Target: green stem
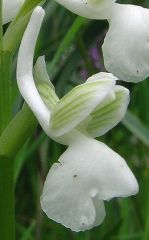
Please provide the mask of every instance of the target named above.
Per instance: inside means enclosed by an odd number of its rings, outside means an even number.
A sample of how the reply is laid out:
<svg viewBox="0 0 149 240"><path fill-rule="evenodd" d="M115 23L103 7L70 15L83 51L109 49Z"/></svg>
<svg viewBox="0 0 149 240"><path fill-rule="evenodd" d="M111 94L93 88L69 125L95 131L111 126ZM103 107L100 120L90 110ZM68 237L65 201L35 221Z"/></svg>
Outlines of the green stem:
<svg viewBox="0 0 149 240"><path fill-rule="evenodd" d="M14 182L13 169L13 161L11 161L11 159L3 157L0 157L0 239L3 240L15 240L15 223L14 198L14 185L13 180Z"/></svg>
<svg viewBox="0 0 149 240"><path fill-rule="evenodd" d="M0 56L0 134L3 131L9 122L12 116L12 108L11 110L12 104L12 89L10 73L11 69L11 55L9 52L5 52L1 51Z"/></svg>
<svg viewBox="0 0 149 240"><path fill-rule="evenodd" d="M23 108L9 124L2 134L0 138L0 240L15 240L15 218L14 195L14 161L12 160L26 141L29 136L30 136L37 126L37 122L34 116L28 107L29 106L24 106Z"/></svg>
<svg viewBox="0 0 149 240"><path fill-rule="evenodd" d="M8 52L3 50L4 45L3 38L3 34L2 15L2 0L0 0L0 135L4 129L7 125L11 118L11 107L12 103L11 98L11 79L10 75L11 67L11 54Z"/></svg>
<svg viewBox="0 0 149 240"><path fill-rule="evenodd" d="M0 240L15 240L15 222L14 179L14 162L13 160L16 154L23 145L34 129L37 125L37 122L35 118L28 107L24 107L16 116L10 123L11 117L12 104L11 91L11 74L12 55L16 49L21 39L24 30L29 18L28 13L34 6L40 2L40 0L33 0L31 5L30 3L30 8L25 9L31 1L27 0L24 9L26 16L18 22L16 24L12 23L9 28L6 32L3 38L2 13L2 0L0 0L0 136L0 200Z"/></svg>
<svg viewBox="0 0 149 240"><path fill-rule="evenodd" d="M2 51L3 45L3 32L2 19L2 0L0 0L0 53Z"/></svg>
<svg viewBox="0 0 149 240"><path fill-rule="evenodd" d="M1 155L0 160L0 239L3 240L15 240L15 225L14 202L14 185L13 183L14 179L13 172L14 174L13 167L13 162L8 158L2 157ZM10 91L9 93L10 85L10 74L9 76L10 70L10 62L11 57L7 54L3 52L3 37L2 14L2 0L0 0L0 133L1 133L9 121L10 119L11 112L10 108L11 104L10 99Z"/></svg>

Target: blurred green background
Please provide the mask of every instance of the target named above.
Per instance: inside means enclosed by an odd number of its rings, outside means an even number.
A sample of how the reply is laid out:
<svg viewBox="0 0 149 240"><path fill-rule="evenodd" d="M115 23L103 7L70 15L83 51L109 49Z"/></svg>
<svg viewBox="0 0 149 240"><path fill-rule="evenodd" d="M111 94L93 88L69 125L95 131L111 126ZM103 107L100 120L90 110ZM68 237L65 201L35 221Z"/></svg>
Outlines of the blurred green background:
<svg viewBox="0 0 149 240"><path fill-rule="evenodd" d="M40 197L44 181L47 173L53 162L56 162L61 154L65 149L65 147L54 142L47 137L39 126L16 157L15 162L16 202L16 223L17 239L22 240L102 240L149 240L149 81L146 80L138 84L119 82L131 90L131 99L129 107L129 111L124 121L104 136L100 140L105 142L110 147L124 157L137 178L140 186L140 191L137 196L124 199L115 199L106 203L106 209L107 215L105 220L102 225L83 233L75 233L58 224L47 218L40 208ZM50 77L56 88L57 94L61 97L76 85L84 82L87 77L100 71L105 71L102 56L101 48L108 26L106 21L87 20L77 16L62 7L52 0L48 0L44 5L46 12L46 16L42 28L36 49L35 59L41 55L46 55L47 69ZM14 76L13 82L14 96L14 115L21 107L23 102L16 85L15 73L17 54L14 58L14 64L13 68ZM121 1L121 3L131 3L149 7L149 1L129 1Z"/></svg>

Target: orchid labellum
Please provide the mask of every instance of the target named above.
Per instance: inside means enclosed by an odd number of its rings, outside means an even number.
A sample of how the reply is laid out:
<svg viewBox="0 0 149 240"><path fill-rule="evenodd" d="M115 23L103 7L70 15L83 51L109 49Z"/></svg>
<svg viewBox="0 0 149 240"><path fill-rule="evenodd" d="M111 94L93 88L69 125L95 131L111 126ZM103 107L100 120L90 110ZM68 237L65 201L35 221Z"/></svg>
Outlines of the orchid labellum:
<svg viewBox="0 0 149 240"><path fill-rule="evenodd" d="M2 10L3 8L2 14L3 12L3 24L5 24L13 20L17 14L19 10L23 4L24 2L24 0L3 0L3 6Z"/></svg>
<svg viewBox="0 0 149 240"><path fill-rule="evenodd" d="M125 160L103 143L94 139L95 137L103 135L119 123L124 116L129 102L129 92L126 88L116 85L116 79L111 73L99 73L92 76L84 83L74 88L61 99L59 99L46 71L46 67L44 57L39 57L33 70L33 58L35 46L44 15L44 11L41 7L37 7L34 11L23 37L18 56L17 78L20 91L25 100L37 118L40 124L49 137L68 146L67 150L63 153L57 163L53 164L49 172L46 180L41 198L41 205L44 212L52 219L75 231L83 231L89 229L102 223L105 217L104 201L109 200L115 197L124 197L136 194L138 191L138 185L136 180L126 163Z"/></svg>

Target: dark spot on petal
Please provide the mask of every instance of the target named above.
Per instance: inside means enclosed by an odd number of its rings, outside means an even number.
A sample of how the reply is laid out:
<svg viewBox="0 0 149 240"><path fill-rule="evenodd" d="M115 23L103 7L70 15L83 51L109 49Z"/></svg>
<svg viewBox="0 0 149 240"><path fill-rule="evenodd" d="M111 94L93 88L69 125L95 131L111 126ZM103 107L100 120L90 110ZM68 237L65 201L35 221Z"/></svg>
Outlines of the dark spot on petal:
<svg viewBox="0 0 149 240"><path fill-rule="evenodd" d="M77 176L77 174L73 175L74 178L78 177Z"/></svg>

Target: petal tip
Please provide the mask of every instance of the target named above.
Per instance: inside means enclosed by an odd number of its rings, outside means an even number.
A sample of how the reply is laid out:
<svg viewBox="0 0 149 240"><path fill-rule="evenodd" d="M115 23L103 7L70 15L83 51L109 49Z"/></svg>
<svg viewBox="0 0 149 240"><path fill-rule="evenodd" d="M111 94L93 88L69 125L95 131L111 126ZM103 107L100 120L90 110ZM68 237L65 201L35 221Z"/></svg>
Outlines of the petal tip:
<svg viewBox="0 0 149 240"><path fill-rule="evenodd" d="M44 17L45 13L44 9L40 6L38 6L34 9L33 14L36 15L43 17L42 16Z"/></svg>

